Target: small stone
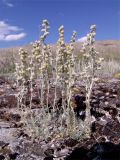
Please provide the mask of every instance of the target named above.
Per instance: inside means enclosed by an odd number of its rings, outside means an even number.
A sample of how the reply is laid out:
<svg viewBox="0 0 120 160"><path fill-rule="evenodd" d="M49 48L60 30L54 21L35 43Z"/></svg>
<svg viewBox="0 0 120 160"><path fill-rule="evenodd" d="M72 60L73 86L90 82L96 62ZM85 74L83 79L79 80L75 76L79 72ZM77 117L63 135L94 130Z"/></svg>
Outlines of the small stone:
<svg viewBox="0 0 120 160"><path fill-rule="evenodd" d="M2 155L0 155L0 160L4 160L6 158Z"/></svg>
<svg viewBox="0 0 120 160"><path fill-rule="evenodd" d="M106 107L109 103L108 101L105 101L105 102Z"/></svg>
<svg viewBox="0 0 120 160"><path fill-rule="evenodd" d="M116 105L116 107L120 108L120 100L117 100Z"/></svg>
<svg viewBox="0 0 120 160"><path fill-rule="evenodd" d="M9 153L9 157L11 160L15 160L19 154L17 153L11 153L10 155Z"/></svg>
<svg viewBox="0 0 120 160"><path fill-rule="evenodd" d="M109 96L111 94L108 92L104 95Z"/></svg>
<svg viewBox="0 0 120 160"><path fill-rule="evenodd" d="M61 149L60 151L56 151L56 154L55 152L54 157L60 157L68 155L69 151L68 149Z"/></svg>
<svg viewBox="0 0 120 160"><path fill-rule="evenodd" d="M102 100L106 97L102 96L98 99Z"/></svg>
<svg viewBox="0 0 120 160"><path fill-rule="evenodd" d="M53 149L48 149L43 153L47 156L49 156L53 155L54 151Z"/></svg>

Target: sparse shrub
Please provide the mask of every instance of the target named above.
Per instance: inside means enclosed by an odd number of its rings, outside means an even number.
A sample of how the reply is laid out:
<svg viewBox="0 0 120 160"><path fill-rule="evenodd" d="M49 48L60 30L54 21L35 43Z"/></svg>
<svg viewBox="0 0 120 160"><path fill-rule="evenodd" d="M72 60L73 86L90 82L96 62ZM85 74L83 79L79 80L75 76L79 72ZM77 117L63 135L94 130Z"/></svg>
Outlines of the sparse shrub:
<svg viewBox="0 0 120 160"><path fill-rule="evenodd" d="M11 57L6 57L6 56L2 59L0 61L0 74L5 74L14 73L15 69L15 59L13 55L9 56Z"/></svg>
<svg viewBox="0 0 120 160"><path fill-rule="evenodd" d="M100 77L106 77L110 78L111 77L115 77L113 76L120 72L120 64L119 66L120 63L112 59L113 60L106 61L108 62L104 61L102 63L101 69L98 73Z"/></svg>
<svg viewBox="0 0 120 160"><path fill-rule="evenodd" d="M61 138L70 137L75 139L79 139L87 137L90 135L91 116L90 113L90 99L92 88L96 79L96 71L100 68L101 60L98 55L95 49L94 44L96 32L96 26L94 25L90 27L90 32L87 36L87 42L83 46L82 51L79 52L83 54L82 69L76 69L76 64L78 61L77 57L73 54L74 52L74 45L76 37L76 32L74 31L70 41L67 45L64 40L64 26L59 27L59 38L57 42L56 53L54 56L52 55L50 45L46 44L45 40L49 33L49 23L47 20L43 20L42 29L43 34L41 35L40 40L35 42L33 46L32 54L28 56L28 53L22 49L19 51L21 63L16 65L17 84L19 89L18 98L18 106L21 110L22 116L26 125L26 129L29 134L33 137L38 137L42 139L47 139L48 137L55 138ZM76 94L79 90L77 84L77 82L82 80L84 82L86 89L86 100L85 102L87 107L86 112L86 117L85 121L76 118L75 111L76 104L73 99ZM35 95L35 89L37 86L37 94L40 102L39 105L39 110L34 111L32 110L33 102L33 98ZM53 101L52 106L49 106L50 100ZM26 107L26 99L30 101ZM59 107L57 103L58 100L61 101ZM49 99L50 93L53 98ZM54 92L52 94L51 91L53 88ZM39 84L36 83L39 81Z"/></svg>

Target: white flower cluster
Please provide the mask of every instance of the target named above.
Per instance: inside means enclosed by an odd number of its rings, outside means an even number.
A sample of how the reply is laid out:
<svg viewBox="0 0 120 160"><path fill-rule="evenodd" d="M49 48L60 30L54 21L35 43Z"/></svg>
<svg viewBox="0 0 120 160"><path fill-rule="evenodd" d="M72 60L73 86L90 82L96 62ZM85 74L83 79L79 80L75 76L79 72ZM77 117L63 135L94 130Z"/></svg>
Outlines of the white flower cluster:
<svg viewBox="0 0 120 160"><path fill-rule="evenodd" d="M42 34L40 38L43 43L44 41L49 34L49 27L50 29L48 20L43 20L41 32L43 32L43 36Z"/></svg>
<svg viewBox="0 0 120 160"><path fill-rule="evenodd" d="M103 59L99 57L99 53L95 50L95 42L94 44L95 40L96 30L96 25L92 25L90 28L90 33L87 34L87 40L83 45L81 52L83 52L84 60L83 58L84 64L84 70L82 74L82 76L90 78L91 76L91 78L95 77L95 75L98 69L100 69L101 62Z"/></svg>
<svg viewBox="0 0 120 160"><path fill-rule="evenodd" d="M28 66L27 62L28 54L25 50L24 52L24 49L21 48L20 47L19 52L21 62L20 66L17 62L16 65L16 73L17 79L18 81L22 81L24 85L27 81L28 79Z"/></svg>

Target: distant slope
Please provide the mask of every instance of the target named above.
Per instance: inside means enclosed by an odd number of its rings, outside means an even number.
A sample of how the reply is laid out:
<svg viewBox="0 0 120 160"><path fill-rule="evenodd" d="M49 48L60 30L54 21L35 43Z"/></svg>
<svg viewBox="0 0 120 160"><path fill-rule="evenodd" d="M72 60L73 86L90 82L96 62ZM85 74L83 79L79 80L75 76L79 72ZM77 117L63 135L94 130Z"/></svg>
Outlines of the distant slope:
<svg viewBox="0 0 120 160"><path fill-rule="evenodd" d="M114 59L118 61L119 60L120 62L120 40L108 40L104 41L97 41L95 42L96 48L97 51L101 53L100 54L107 60L108 59ZM14 56L16 59L18 55L18 51L20 47L10 47L12 48L8 48L0 49L0 61L5 58L10 58L8 57ZM75 52L76 54L79 53L81 48L82 44L81 42L76 42L75 47ZM29 51L31 51L32 47L31 45L27 45L25 46L21 46L24 48Z"/></svg>
<svg viewBox="0 0 120 160"><path fill-rule="evenodd" d="M120 40L108 40L104 41L97 41L95 42L95 46L97 51L101 53L99 54L104 57L107 61L109 59L113 59L119 61L120 61ZM75 50L76 48L76 52L78 52L80 48L81 45L78 41L76 44Z"/></svg>

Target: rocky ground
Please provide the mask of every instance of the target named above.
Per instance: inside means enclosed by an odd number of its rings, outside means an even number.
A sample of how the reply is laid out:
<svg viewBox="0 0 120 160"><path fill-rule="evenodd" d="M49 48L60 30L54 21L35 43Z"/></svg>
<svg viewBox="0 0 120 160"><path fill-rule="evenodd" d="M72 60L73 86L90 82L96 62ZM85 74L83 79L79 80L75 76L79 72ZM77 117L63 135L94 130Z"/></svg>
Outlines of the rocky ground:
<svg viewBox="0 0 120 160"><path fill-rule="evenodd" d="M75 140L69 139L62 140L56 141L49 139L45 141L31 140L31 138L24 132L23 125L21 118L20 113L17 107L17 99L16 97L17 91L14 87L11 80L5 78L1 76L0 79L0 160L8 159L25 160L69 160L120 160L120 80L116 79L106 80L108 79L97 81L94 87L91 98L91 114L94 120L93 120L91 128L92 133L91 134L91 138L83 140L79 142ZM84 98L84 86L80 86L81 90L82 91L75 96L75 101L77 108L79 118L84 119L85 107L83 102Z"/></svg>

